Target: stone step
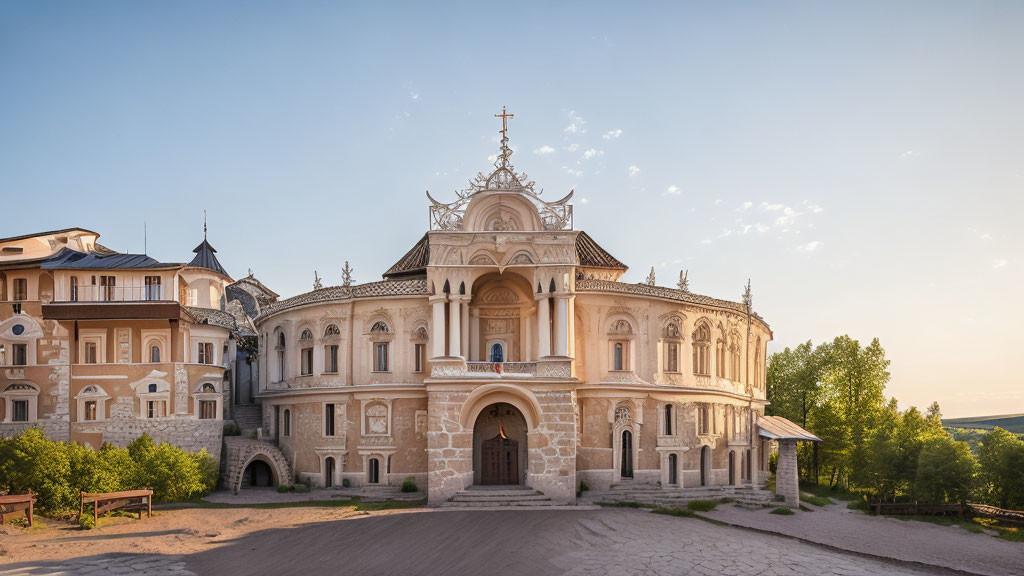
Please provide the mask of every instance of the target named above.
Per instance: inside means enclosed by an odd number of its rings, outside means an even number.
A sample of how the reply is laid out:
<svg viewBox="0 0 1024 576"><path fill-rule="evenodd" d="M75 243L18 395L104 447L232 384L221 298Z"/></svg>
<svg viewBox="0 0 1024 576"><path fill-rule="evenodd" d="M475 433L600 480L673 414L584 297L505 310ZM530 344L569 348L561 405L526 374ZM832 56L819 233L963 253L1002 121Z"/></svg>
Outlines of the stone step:
<svg viewBox="0 0 1024 576"><path fill-rule="evenodd" d="M447 508L479 508L502 507L527 507L550 506L557 506L564 505L549 500L519 501L504 501L494 502L482 501L462 502L450 501L441 503L438 507Z"/></svg>
<svg viewBox="0 0 1024 576"><path fill-rule="evenodd" d="M457 494L448 501L453 502L478 502L501 503L532 502L536 502L551 501L550 497L543 494L528 495L511 497L495 495L482 496L478 495L461 495Z"/></svg>
<svg viewBox="0 0 1024 576"><path fill-rule="evenodd" d="M536 490L525 489L523 490L464 490L458 492L454 497L475 498L516 498L540 496L545 495L541 492Z"/></svg>

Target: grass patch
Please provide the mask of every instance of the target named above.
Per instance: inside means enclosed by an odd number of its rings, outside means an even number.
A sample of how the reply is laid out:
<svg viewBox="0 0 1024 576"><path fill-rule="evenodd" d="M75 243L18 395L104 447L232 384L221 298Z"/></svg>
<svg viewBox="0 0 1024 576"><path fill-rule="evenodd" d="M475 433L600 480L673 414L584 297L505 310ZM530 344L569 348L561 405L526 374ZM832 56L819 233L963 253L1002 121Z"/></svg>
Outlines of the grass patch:
<svg viewBox="0 0 1024 576"><path fill-rule="evenodd" d="M687 509L697 512L706 512L714 510L720 502L719 500L694 500L687 502Z"/></svg>
<svg viewBox="0 0 1024 576"><path fill-rule="evenodd" d="M426 499L407 501L386 501L362 502L360 498L344 499L263 503L241 504L208 502L200 500L177 502L154 506L155 509L171 510L197 508L210 509L277 509L315 507L352 507L358 510L365 511L412 508L420 507L426 504Z"/></svg>
<svg viewBox="0 0 1024 576"><path fill-rule="evenodd" d="M796 513L792 509L784 507L776 507L770 511L771 514L782 515L793 515Z"/></svg>
<svg viewBox="0 0 1024 576"><path fill-rule="evenodd" d="M868 503L864 500L859 499L850 502L847 504L847 508L853 510L859 510L870 514L870 507Z"/></svg>
<svg viewBox="0 0 1024 576"><path fill-rule="evenodd" d="M839 486L830 487L826 484L817 484L800 483L800 488L801 492L824 498L832 498L837 500L848 501L863 499L862 494L844 489Z"/></svg>
<svg viewBox="0 0 1024 576"><path fill-rule="evenodd" d="M924 515L912 515L908 516L889 516L889 517L907 521L917 521L930 523L943 526L958 526L972 533L982 533L983 529L981 525L973 520L959 517L936 516Z"/></svg>
<svg viewBox="0 0 1024 576"><path fill-rule="evenodd" d="M827 497L817 496L813 494L806 492L800 491L800 500L820 507L825 506L832 504L832 500Z"/></svg>
<svg viewBox="0 0 1024 576"><path fill-rule="evenodd" d="M688 509L675 507L667 508L663 508L659 507L652 510L653 513L674 516L692 518L696 516L694 512Z"/></svg>

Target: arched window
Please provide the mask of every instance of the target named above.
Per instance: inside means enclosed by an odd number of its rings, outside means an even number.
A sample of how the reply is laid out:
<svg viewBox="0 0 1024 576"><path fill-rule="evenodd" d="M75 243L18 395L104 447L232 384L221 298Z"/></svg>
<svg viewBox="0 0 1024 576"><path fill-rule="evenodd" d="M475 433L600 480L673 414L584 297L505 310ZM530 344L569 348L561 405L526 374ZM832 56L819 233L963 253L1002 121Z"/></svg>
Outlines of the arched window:
<svg viewBox="0 0 1024 576"><path fill-rule="evenodd" d="M695 374L700 375L710 375L710 367L709 348L711 339L710 328L704 323L700 323L697 327L693 334L693 369Z"/></svg>
<svg viewBox="0 0 1024 576"><path fill-rule="evenodd" d="M500 363L504 362L503 346L500 342L496 342L491 345L490 352L490 361L493 363Z"/></svg>
<svg viewBox="0 0 1024 576"><path fill-rule="evenodd" d="M672 404L666 403L664 407L664 423L665 435L670 436L673 434L673 415Z"/></svg>
<svg viewBox="0 0 1024 576"><path fill-rule="evenodd" d="M367 482L370 484L378 484L380 481L379 475L380 471L380 463L378 458L370 458L368 461L368 473Z"/></svg>
<svg viewBox="0 0 1024 576"><path fill-rule="evenodd" d="M414 331L412 336L413 344L413 371L418 373L423 372L425 368L426 352L426 345L428 338L426 327L421 326Z"/></svg>
<svg viewBox="0 0 1024 576"><path fill-rule="evenodd" d="M614 352L613 363L613 370L619 371L624 370L624 347L622 342L616 342L613 348Z"/></svg>
<svg viewBox="0 0 1024 576"><path fill-rule="evenodd" d="M283 436L287 437L291 436L291 420L290 409L285 409L283 415Z"/></svg>
<svg viewBox="0 0 1024 576"><path fill-rule="evenodd" d="M204 383L201 387L201 392L204 393L216 393L216 391L215 386L211 383Z"/></svg>
<svg viewBox="0 0 1024 576"><path fill-rule="evenodd" d="M390 329L386 323L382 321L376 321L372 326L370 330L371 334L385 334L390 333Z"/></svg>
<svg viewBox="0 0 1024 576"><path fill-rule="evenodd" d="M391 333L390 328L386 322L380 320L373 323L370 329L370 335L373 348L373 372L388 372L390 369L390 344L389 337Z"/></svg>
<svg viewBox="0 0 1024 576"><path fill-rule="evenodd" d="M300 375L305 376L313 375L313 338L311 330L307 328L302 331L299 338L300 348Z"/></svg>
<svg viewBox="0 0 1024 576"><path fill-rule="evenodd" d="M325 330L324 337L328 338L336 336L340 336L340 331L339 327L335 324L329 324Z"/></svg>
<svg viewBox="0 0 1024 576"><path fill-rule="evenodd" d="M681 337L681 332L677 323L673 321L667 324L664 331L664 372L679 372L679 352Z"/></svg>
<svg viewBox="0 0 1024 576"><path fill-rule="evenodd" d="M726 344L725 340L720 338L716 342L716 376L720 378L727 378L726 368L727 364L726 359Z"/></svg>
<svg viewBox="0 0 1024 576"><path fill-rule="evenodd" d="M285 379L286 371L286 341L284 333L282 332L278 334L277 355L277 381L280 382Z"/></svg>
<svg viewBox="0 0 1024 576"><path fill-rule="evenodd" d="M759 336L756 342L754 356L754 386L759 387L763 385L763 373L761 351L761 341Z"/></svg>
<svg viewBox="0 0 1024 576"><path fill-rule="evenodd" d="M155 363L159 363L161 360L160 348L158 345L154 344L150 346L150 362Z"/></svg>

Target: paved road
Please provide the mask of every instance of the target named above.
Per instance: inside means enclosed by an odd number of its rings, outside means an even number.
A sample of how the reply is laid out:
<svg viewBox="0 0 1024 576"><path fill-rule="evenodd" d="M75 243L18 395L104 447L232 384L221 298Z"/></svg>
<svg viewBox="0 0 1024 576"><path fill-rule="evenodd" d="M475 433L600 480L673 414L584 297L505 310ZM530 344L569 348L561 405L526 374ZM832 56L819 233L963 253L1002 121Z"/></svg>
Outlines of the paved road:
<svg viewBox="0 0 1024 576"><path fill-rule="evenodd" d="M361 575L508 574L591 576L708 574L713 575L916 575L937 573L835 551L783 537L715 525L699 520L664 516L628 508L578 511L437 511L366 517L255 532L211 550L185 557L141 555L78 559L51 566L0 566L0 574L250 574L355 574Z"/></svg>

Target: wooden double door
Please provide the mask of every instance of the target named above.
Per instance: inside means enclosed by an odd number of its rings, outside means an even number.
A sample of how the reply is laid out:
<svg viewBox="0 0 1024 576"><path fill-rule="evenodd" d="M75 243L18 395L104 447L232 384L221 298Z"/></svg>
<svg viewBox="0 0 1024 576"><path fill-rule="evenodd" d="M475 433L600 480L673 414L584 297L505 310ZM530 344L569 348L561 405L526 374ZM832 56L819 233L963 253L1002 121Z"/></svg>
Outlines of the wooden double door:
<svg viewBox="0 0 1024 576"><path fill-rule="evenodd" d="M519 449L518 442L499 435L482 443L481 454L481 485L516 485L520 484L519 471Z"/></svg>

